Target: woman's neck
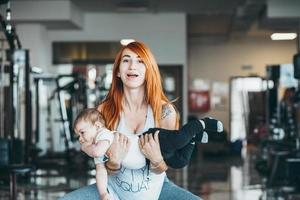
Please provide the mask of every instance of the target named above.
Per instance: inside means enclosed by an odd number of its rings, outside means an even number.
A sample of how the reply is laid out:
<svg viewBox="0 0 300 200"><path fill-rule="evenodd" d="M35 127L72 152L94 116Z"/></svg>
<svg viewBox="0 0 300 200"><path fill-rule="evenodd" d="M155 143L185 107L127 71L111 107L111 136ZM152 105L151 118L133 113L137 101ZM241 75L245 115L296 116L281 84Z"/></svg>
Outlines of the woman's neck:
<svg viewBox="0 0 300 200"><path fill-rule="evenodd" d="M124 109L126 108L131 111L137 111L145 107L146 103L145 98L145 94L144 90L138 89L132 89L126 90L125 88L124 92L124 96L123 103Z"/></svg>

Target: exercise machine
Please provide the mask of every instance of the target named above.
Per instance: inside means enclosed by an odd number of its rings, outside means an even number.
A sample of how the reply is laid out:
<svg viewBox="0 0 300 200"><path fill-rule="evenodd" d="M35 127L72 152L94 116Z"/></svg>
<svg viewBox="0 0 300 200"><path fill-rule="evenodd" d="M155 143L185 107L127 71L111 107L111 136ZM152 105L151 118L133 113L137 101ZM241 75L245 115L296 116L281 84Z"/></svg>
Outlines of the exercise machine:
<svg viewBox="0 0 300 200"><path fill-rule="evenodd" d="M11 18L10 2L6 0L7 5L6 14L6 19L0 14L0 24L6 39L0 42L7 42L8 49L5 49L3 43L1 51L0 92L1 94L0 99L0 155L0 177L7 177L9 174L10 186L10 199L16 199L16 176L19 174L23 174L31 172L34 168L30 163L30 149L32 130L31 121L32 117L31 102L30 79L30 73L31 69L29 63L29 54L28 50L22 49L21 43L15 30L10 22Z"/></svg>

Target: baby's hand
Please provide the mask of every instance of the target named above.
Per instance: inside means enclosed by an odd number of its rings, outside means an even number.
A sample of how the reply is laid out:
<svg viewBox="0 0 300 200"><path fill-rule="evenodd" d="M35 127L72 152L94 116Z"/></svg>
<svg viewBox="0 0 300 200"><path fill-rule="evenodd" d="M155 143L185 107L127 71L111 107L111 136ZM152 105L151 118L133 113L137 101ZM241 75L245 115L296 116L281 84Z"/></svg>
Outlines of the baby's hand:
<svg viewBox="0 0 300 200"><path fill-rule="evenodd" d="M110 193L105 193L100 195L101 199L102 200L115 200L108 194Z"/></svg>

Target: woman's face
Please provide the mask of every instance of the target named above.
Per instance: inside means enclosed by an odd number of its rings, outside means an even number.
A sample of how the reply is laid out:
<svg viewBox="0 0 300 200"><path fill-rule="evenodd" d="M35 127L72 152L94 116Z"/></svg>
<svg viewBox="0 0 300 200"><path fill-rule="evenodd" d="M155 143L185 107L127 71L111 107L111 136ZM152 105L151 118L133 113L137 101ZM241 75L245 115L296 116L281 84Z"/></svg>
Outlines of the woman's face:
<svg viewBox="0 0 300 200"><path fill-rule="evenodd" d="M121 61L119 67L118 77L120 77L122 81L124 86L130 88L136 88L144 86L145 79L146 67L144 63L140 57L135 53L132 51L128 49L124 49L123 53L122 54Z"/></svg>

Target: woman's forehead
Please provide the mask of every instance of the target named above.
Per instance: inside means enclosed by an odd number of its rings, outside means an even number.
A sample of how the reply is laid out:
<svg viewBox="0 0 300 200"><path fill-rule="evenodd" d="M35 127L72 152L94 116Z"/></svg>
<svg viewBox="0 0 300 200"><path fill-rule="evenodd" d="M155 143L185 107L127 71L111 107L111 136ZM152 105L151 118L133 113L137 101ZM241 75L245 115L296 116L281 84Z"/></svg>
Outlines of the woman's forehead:
<svg viewBox="0 0 300 200"><path fill-rule="evenodd" d="M126 56L133 57L141 57L133 51L127 48L125 48L122 53L122 57Z"/></svg>

